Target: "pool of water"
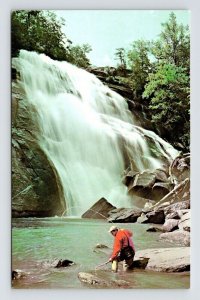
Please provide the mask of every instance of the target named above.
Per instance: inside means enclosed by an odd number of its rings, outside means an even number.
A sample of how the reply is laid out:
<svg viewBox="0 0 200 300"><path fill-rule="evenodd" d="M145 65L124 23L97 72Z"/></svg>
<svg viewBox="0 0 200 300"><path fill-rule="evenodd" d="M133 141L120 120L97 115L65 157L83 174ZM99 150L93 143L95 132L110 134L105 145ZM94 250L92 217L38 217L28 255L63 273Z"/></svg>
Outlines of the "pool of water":
<svg viewBox="0 0 200 300"><path fill-rule="evenodd" d="M87 272L94 271L96 266L102 263L108 259L110 253L94 252L95 246L99 243L104 244L112 248L113 238L108 232L110 225L103 220L97 220L70 218L65 217L61 218L56 217L54 218L29 218L13 219L12 224L12 269L20 269L28 274L22 279L13 281L12 286L15 288L94 288L94 286L89 286L80 282L77 276L78 272ZM107 279L120 279L127 280L130 284L131 288L188 288L190 279L188 273L177 274L173 274L143 271L139 270L127 273L121 271L114 275L110 270L110 264L95 272ZM133 231L133 237L136 248L136 251L149 248L156 248L177 246L159 240L159 233L145 232L149 225L133 223L127 224L116 224L122 228L127 228ZM51 263L56 259L70 259L76 263L68 268L52 268Z"/></svg>

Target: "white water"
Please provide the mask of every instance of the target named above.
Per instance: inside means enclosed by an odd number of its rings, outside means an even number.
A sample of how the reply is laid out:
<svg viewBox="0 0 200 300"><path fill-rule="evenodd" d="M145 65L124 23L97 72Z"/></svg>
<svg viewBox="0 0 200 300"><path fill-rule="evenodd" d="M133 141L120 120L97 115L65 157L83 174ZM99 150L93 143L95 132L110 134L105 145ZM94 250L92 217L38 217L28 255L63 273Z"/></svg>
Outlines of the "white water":
<svg viewBox="0 0 200 300"><path fill-rule="evenodd" d="M124 153L128 156L136 170L142 171L146 169L153 170L162 166L162 161L152 156L145 138L146 135L155 140L156 151L170 160L178 153L167 143L151 132L134 125L133 115L129 111L125 99L105 86L93 75L66 62L53 61L47 56L21 50L19 58L13 59L13 64L20 73L21 83L26 92L28 102L35 108L38 116L36 122L39 122L41 133L39 137L39 142L42 148L53 163L60 177L64 191L68 215L82 214L103 196L115 206L128 206L129 200L126 188L122 183L122 178L125 167L125 160Z"/></svg>

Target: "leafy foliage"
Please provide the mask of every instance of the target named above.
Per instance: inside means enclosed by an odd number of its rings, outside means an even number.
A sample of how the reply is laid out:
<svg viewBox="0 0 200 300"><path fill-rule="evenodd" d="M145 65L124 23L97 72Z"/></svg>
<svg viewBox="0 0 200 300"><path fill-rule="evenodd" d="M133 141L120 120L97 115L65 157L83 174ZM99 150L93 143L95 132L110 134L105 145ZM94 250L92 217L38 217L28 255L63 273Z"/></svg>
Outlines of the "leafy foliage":
<svg viewBox="0 0 200 300"><path fill-rule="evenodd" d="M182 138L188 126L189 120L189 109L190 105L189 100L189 77L185 72L184 68L175 66L174 64L167 64L163 65L159 65L156 70L156 72L149 75L149 82L147 85L142 97L151 98L149 108L152 113L152 120L156 127L161 125L168 132L167 136L172 142L176 143L178 140L182 142L187 149L189 141ZM181 137L180 139L173 133L178 132Z"/></svg>
<svg viewBox="0 0 200 300"><path fill-rule="evenodd" d="M127 57L123 58L127 61L127 65L129 69L128 75L120 82L126 82L132 90L133 94L134 100L139 101L144 105L145 112L151 120L157 133L177 147L181 146L180 142L188 152L190 143L190 42L189 27L177 23L175 14L172 12L169 17L168 21L162 24L162 30L157 40L153 41L149 41L139 40L132 43L131 48L127 52Z"/></svg>
<svg viewBox="0 0 200 300"><path fill-rule="evenodd" d="M89 45L76 46L72 46L72 43L66 36L62 31L62 27L65 23L63 19L58 19L55 13L48 11L36 11L34 10L26 11L20 10L22 11L14 11L11 16L11 34L12 38L11 47L12 56L16 56L21 48L30 51L35 51L39 53L44 53L50 57L57 60L65 60L69 62L73 63L80 67L87 67L90 63L86 55L89 51Z"/></svg>
<svg viewBox="0 0 200 300"><path fill-rule="evenodd" d="M150 51L149 44L150 43L143 40L138 40L133 43L132 46L131 50L128 51L128 65L131 71L130 81L131 83L131 88L132 88L134 92L135 98L141 98L142 92L144 91L144 87L147 82L147 78L149 73L152 69L153 65L150 61L149 56L149 49Z"/></svg>

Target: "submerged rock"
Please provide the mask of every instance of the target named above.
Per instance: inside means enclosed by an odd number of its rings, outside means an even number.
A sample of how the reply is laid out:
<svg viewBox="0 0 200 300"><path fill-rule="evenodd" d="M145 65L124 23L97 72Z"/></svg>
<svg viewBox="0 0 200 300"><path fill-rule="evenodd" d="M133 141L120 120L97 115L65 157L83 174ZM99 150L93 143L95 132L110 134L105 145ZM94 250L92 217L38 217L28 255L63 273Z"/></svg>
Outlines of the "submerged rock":
<svg viewBox="0 0 200 300"><path fill-rule="evenodd" d="M75 263L72 261L67 259L63 260L61 258L61 261L60 259L55 267L56 268L67 267L72 265Z"/></svg>
<svg viewBox="0 0 200 300"><path fill-rule="evenodd" d="M163 229L163 225L162 225L156 224L158 225L153 225L149 227L146 231L149 232L163 232L164 230Z"/></svg>
<svg viewBox="0 0 200 300"><path fill-rule="evenodd" d="M12 280L16 280L21 279L27 276L27 273L19 269L16 269L12 271Z"/></svg>
<svg viewBox="0 0 200 300"><path fill-rule="evenodd" d="M102 198L99 200L89 209L82 215L82 218L102 219L107 219L109 216L109 212L115 208L117 208L113 206L113 205L108 202L105 198Z"/></svg>
<svg viewBox="0 0 200 300"><path fill-rule="evenodd" d="M188 247L179 247L177 248L167 248L151 249L141 250L136 252L136 254L135 259L146 258L148 258L148 262L146 267L145 269L154 271L165 272L178 272L189 271L190 269L190 248Z"/></svg>
<svg viewBox="0 0 200 300"><path fill-rule="evenodd" d="M112 288L113 287L127 287L131 284L130 283L124 280L106 280L99 275L98 276L91 273L81 272L79 272L78 275L79 280L84 283L97 286L108 287Z"/></svg>
<svg viewBox="0 0 200 300"><path fill-rule="evenodd" d="M55 259L51 261L47 261L43 262L43 266L47 268L59 268L66 267L76 264L72 261L67 259Z"/></svg>

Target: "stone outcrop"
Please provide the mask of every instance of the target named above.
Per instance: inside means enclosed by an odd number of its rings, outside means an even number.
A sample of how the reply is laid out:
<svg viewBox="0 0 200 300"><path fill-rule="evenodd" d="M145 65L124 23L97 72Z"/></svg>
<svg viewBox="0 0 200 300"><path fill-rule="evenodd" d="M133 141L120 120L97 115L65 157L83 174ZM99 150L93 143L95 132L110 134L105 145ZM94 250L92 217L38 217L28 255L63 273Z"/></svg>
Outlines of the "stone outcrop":
<svg viewBox="0 0 200 300"><path fill-rule="evenodd" d="M139 209L134 208L132 209L120 209L119 211L113 210L108 214L110 215L107 222L114 223L132 223L136 222L139 216L141 215L142 211Z"/></svg>
<svg viewBox="0 0 200 300"><path fill-rule="evenodd" d="M109 212L115 208L117 208L113 206L113 205L108 202L105 198L102 198L99 200L89 209L82 215L82 218L102 219L107 219L109 215Z"/></svg>
<svg viewBox="0 0 200 300"><path fill-rule="evenodd" d="M163 170L158 169L153 172L146 170L142 172L137 172L133 170L134 166L130 167L132 168L126 170L124 176L123 181L126 186L127 184L129 194L134 196L135 195L150 200L156 201L160 200L166 195L170 192L173 186L168 179L166 172Z"/></svg>
<svg viewBox="0 0 200 300"><path fill-rule="evenodd" d="M43 217L61 215L66 208L61 183L56 170L43 151L40 146L37 138L39 130L34 120L36 116L34 108L27 104L25 94L21 87L15 82L13 82L12 91L12 217Z"/></svg>
<svg viewBox="0 0 200 300"><path fill-rule="evenodd" d="M136 253L135 259L145 258L149 258L148 263L145 269L148 270L163 272L178 272L189 271L190 269L190 248L188 247L183 247L177 248L167 248L153 249L149 249L138 251Z"/></svg>

